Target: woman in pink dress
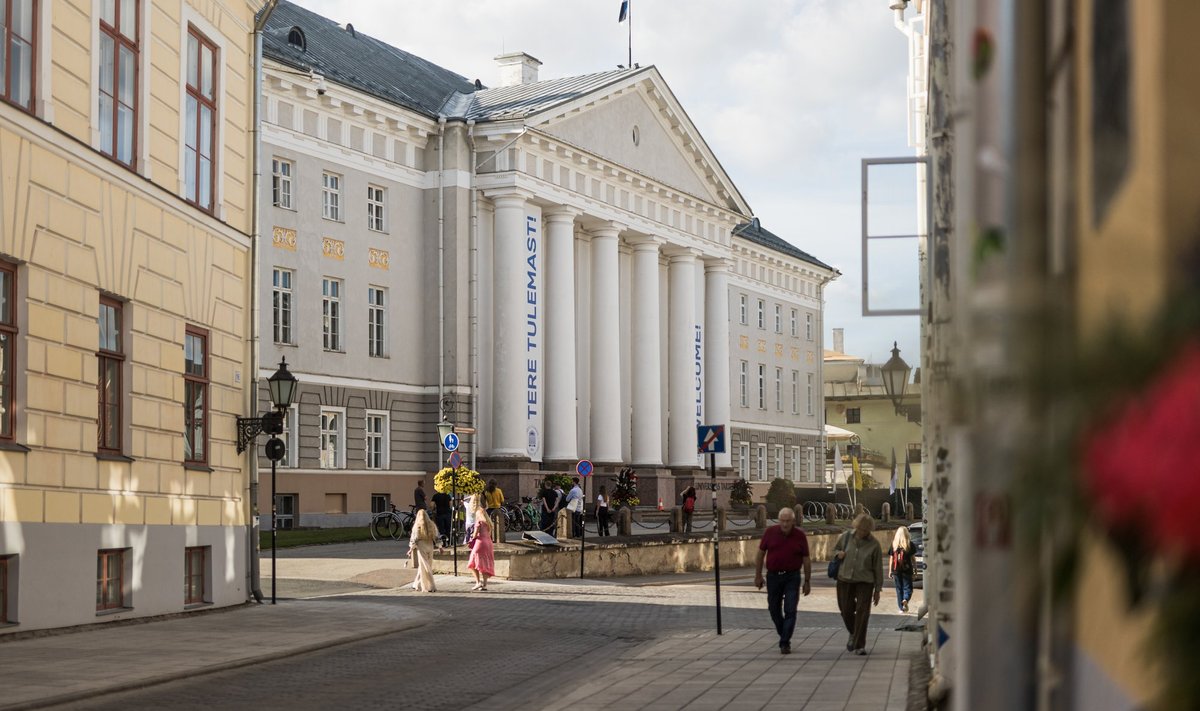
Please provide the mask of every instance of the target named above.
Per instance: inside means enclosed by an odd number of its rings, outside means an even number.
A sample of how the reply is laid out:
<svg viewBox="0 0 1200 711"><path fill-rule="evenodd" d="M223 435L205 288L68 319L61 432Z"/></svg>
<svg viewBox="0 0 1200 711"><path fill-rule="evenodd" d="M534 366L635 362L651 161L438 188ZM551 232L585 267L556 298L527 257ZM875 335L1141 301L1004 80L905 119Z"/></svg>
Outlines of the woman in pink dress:
<svg viewBox="0 0 1200 711"><path fill-rule="evenodd" d="M471 591L486 591L488 578L494 575L494 547L491 539L492 523L485 509L479 506L475 513L475 526L471 546L471 551L467 567L473 572L476 582Z"/></svg>

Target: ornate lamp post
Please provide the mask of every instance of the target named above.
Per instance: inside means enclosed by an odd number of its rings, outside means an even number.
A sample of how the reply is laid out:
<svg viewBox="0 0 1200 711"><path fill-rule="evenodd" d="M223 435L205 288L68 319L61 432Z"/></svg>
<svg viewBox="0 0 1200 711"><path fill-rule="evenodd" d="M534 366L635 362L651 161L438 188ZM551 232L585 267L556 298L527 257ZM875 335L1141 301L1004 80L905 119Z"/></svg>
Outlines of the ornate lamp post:
<svg viewBox="0 0 1200 711"><path fill-rule="evenodd" d="M276 568L277 512L276 475L277 464L286 454L286 446L278 436L283 433L285 414L295 398L298 381L289 371L284 357L277 372L268 378L269 395L275 410L254 418L237 418L237 453L243 453L260 433L271 435L265 446L265 454L271 462L271 491L272 495L271 516L271 557L272 567L271 604L276 604Z"/></svg>
<svg viewBox="0 0 1200 711"><path fill-rule="evenodd" d="M457 468L451 466L452 490L452 522L450 534L452 543L453 573L456 578L458 573L457 540L457 535L455 530L458 517L457 488ZM447 436L454 432L455 425L443 418L437 425L439 445L439 461L441 456L440 449Z"/></svg>
<svg viewBox="0 0 1200 711"><path fill-rule="evenodd" d="M909 420L919 425L921 421L920 407L914 407L903 404L903 400L912 368L900 357L900 351L895 341L891 358L881 367L884 389L894 406L896 414L904 416Z"/></svg>

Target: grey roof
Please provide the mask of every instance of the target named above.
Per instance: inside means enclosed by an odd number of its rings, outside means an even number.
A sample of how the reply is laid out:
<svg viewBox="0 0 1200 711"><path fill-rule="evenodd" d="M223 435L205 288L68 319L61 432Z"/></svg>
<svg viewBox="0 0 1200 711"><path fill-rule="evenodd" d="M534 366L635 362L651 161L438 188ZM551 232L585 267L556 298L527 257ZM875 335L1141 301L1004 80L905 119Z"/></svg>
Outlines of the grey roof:
<svg viewBox="0 0 1200 711"><path fill-rule="evenodd" d="M648 68L620 69L597 73L540 81L532 83L480 90L475 92L466 117L478 120L500 120L522 118L587 94L643 71L648 71Z"/></svg>
<svg viewBox="0 0 1200 711"><path fill-rule="evenodd" d="M733 230L732 234L773 250L799 259L828 270L838 273L837 269L821 261L779 237L761 226L758 219L749 222L740 224Z"/></svg>
<svg viewBox="0 0 1200 711"><path fill-rule="evenodd" d="M263 34L263 48L265 56L304 71L310 70L336 82L435 118L449 100L457 94L470 94L476 90L474 82L426 60L398 49L356 30L351 32L328 19L285 0L281 0L268 21ZM292 27L299 27L306 37L306 50L288 44L288 36Z"/></svg>

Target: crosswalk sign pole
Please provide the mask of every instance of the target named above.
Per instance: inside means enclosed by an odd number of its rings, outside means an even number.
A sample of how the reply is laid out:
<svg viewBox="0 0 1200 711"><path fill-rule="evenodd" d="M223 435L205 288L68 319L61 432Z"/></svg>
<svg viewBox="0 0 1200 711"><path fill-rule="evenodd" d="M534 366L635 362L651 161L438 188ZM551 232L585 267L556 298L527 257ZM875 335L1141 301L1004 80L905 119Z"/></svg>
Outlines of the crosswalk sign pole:
<svg viewBox="0 0 1200 711"><path fill-rule="evenodd" d="M719 530L717 524L717 491L715 457L715 453L710 452L708 456L708 464L712 493L713 527L714 525L713 542L715 584L717 634L722 635L722 629L720 586L719 537Z"/></svg>

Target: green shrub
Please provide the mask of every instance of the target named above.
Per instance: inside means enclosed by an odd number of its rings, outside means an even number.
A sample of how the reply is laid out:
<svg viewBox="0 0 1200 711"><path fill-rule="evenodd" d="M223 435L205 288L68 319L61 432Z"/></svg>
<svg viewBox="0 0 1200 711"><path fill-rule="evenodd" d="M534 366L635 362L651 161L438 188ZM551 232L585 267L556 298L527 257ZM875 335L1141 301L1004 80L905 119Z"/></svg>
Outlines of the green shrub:
<svg viewBox="0 0 1200 711"><path fill-rule="evenodd" d="M749 506L752 502L752 491L749 482L744 479L739 478L733 484L730 495L730 500L732 504L743 505Z"/></svg>
<svg viewBox="0 0 1200 711"><path fill-rule="evenodd" d="M791 481L780 478L776 478L772 482L766 497L768 507L776 512L785 507L795 508L796 503L796 498L794 485Z"/></svg>

